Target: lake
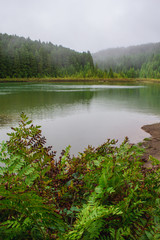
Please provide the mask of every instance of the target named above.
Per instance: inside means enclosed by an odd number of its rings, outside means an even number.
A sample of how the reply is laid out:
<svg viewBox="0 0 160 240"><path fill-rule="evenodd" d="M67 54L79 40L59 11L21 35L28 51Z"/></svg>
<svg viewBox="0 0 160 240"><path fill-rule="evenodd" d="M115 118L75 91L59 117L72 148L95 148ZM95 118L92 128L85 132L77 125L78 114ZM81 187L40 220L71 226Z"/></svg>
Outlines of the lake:
<svg viewBox="0 0 160 240"><path fill-rule="evenodd" d="M47 139L47 145L52 145L54 150L60 151L70 144L72 146L71 153L76 154L81 151L89 145L97 146L103 143L109 138L114 138L122 142L125 136L129 136L130 142L137 143L150 135L141 130L142 125L160 122L160 84L138 84L116 83L109 84L71 83L0 83L0 141L8 139L6 132L11 132L10 128L17 125L21 112L27 114L29 118L33 120L33 123L42 126L42 133Z"/></svg>

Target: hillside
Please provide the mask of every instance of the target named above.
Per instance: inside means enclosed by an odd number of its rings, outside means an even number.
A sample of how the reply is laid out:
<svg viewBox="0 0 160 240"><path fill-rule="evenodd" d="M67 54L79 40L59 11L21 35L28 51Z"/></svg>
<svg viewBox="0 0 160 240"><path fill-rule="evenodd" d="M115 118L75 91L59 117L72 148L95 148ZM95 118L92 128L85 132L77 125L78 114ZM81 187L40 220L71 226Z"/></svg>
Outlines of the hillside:
<svg viewBox="0 0 160 240"><path fill-rule="evenodd" d="M108 49L100 51L91 55L89 51L87 52L80 53L65 47L55 45L50 42L33 41L29 38L19 37L15 35L0 34L0 78L31 78L33 77L37 78L49 77L53 78L62 77L72 77L83 78L87 77L106 78L154 78L160 78L160 43L152 43L135 46Z"/></svg>
<svg viewBox="0 0 160 240"><path fill-rule="evenodd" d="M124 48L115 48L103 50L93 54L92 55L94 62L99 67L104 70L106 69L107 71L111 68L114 72L126 74L128 78L129 77L143 77L160 78L160 43L148 43L150 44L145 44L136 46L132 46Z"/></svg>
<svg viewBox="0 0 160 240"><path fill-rule="evenodd" d="M27 38L4 34L0 34L0 78L13 77L61 77L72 76L77 74L81 74L86 71L93 68L93 62L91 54L87 52L80 53L65 47L55 45L50 42L48 43L43 42L39 41L32 41L31 39Z"/></svg>

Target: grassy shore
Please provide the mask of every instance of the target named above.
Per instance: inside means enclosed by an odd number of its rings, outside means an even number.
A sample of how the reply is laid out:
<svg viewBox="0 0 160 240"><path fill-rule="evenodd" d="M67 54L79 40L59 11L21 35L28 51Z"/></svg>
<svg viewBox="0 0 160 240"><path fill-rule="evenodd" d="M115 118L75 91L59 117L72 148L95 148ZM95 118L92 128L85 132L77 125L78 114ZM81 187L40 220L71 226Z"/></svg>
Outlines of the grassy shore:
<svg viewBox="0 0 160 240"><path fill-rule="evenodd" d="M140 78L105 78L107 79L101 78L95 78L97 77L91 78L79 78L73 77L59 78L55 78L47 77L45 78L2 78L0 79L0 83L9 82L148 82L146 83L153 82L160 82L160 79Z"/></svg>

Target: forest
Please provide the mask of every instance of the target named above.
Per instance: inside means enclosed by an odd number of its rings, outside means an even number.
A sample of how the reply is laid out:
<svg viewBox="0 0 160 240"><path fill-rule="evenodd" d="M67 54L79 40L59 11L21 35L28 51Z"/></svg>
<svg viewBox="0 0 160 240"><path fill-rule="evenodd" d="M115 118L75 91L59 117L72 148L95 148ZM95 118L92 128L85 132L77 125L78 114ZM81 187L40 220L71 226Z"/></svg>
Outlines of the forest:
<svg viewBox="0 0 160 240"><path fill-rule="evenodd" d="M92 57L90 52L79 53L73 50L61 46L53 45L51 42L47 43L39 41L32 41L30 38L26 39L23 37L13 36L5 34L0 34L0 78L13 77L21 78L40 77L63 77L76 75L80 74L84 75L85 73L93 70L94 66Z"/></svg>
<svg viewBox="0 0 160 240"><path fill-rule="evenodd" d="M145 44L136 46L132 46L124 48L116 48L103 50L93 54L92 55L94 62L100 69L108 71L109 71L111 68L113 72L118 74L122 77L135 78L160 78L160 43L152 43L148 44Z"/></svg>
<svg viewBox="0 0 160 240"><path fill-rule="evenodd" d="M34 41L29 38L19 37L15 35L0 34L0 78L48 78L46 77L55 78L65 78L69 77L78 78L147 78L160 78L160 43L156 43L146 44L124 48L118 48L108 49L92 54L89 52L77 52L68 48L61 46L54 45L53 43L49 42Z"/></svg>

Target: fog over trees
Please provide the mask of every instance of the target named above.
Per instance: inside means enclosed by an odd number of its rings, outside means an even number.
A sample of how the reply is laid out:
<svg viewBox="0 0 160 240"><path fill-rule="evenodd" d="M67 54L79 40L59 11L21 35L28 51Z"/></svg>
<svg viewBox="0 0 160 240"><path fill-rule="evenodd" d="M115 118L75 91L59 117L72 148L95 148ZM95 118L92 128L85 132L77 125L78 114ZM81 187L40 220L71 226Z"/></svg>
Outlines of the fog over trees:
<svg viewBox="0 0 160 240"><path fill-rule="evenodd" d="M37 77L41 78L46 77L56 78L59 77L63 78L68 77L84 78L88 77L95 78L160 78L160 43L154 43L146 44L124 48L113 48L100 51L91 55L90 51L80 53L65 47L55 45L50 42L33 41L29 38L19 37L15 35L0 34L0 78L28 78Z"/></svg>
<svg viewBox="0 0 160 240"><path fill-rule="evenodd" d="M141 77L156 78L160 78L160 43L148 43L150 44L145 44L136 46L132 46L125 48L115 48L103 50L96 53L92 55L94 62L97 66L103 70L107 70L111 69L115 72L117 73L121 73L122 76L131 77Z"/></svg>
<svg viewBox="0 0 160 240"><path fill-rule="evenodd" d="M54 45L51 42L47 43L39 41L32 41L30 38L26 39L22 37L4 34L0 34L0 78L13 77L62 77L71 76L83 72L88 71L93 68L93 61L90 52L86 52L80 53L65 47Z"/></svg>

